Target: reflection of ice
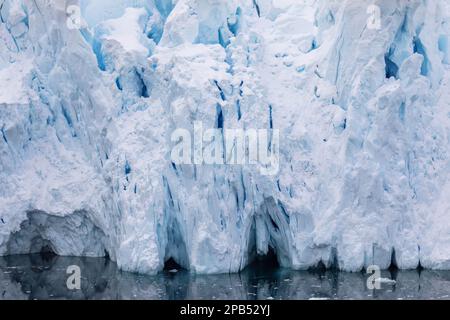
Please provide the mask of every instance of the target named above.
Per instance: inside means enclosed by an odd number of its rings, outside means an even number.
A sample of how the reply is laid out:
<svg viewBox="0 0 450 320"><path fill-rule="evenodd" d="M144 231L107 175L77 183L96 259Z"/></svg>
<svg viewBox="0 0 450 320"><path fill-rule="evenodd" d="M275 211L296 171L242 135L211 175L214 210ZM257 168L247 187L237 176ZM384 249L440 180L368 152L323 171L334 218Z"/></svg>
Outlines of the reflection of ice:
<svg viewBox="0 0 450 320"><path fill-rule="evenodd" d="M112 261L101 258L72 258L36 254L0 258L0 299L231 299L257 300L276 299L400 299L411 299L436 298L447 299L450 295L450 271L415 271L383 272L382 277L386 279L396 278L396 286L383 286L381 290L369 290L366 286L367 275L363 273L348 273L328 271L295 271L260 265L252 265L239 274L197 275L180 270L176 274L168 271L155 276L146 276L121 272ZM68 265L77 265L81 267L82 289L78 291L72 291L66 288L67 270Z"/></svg>

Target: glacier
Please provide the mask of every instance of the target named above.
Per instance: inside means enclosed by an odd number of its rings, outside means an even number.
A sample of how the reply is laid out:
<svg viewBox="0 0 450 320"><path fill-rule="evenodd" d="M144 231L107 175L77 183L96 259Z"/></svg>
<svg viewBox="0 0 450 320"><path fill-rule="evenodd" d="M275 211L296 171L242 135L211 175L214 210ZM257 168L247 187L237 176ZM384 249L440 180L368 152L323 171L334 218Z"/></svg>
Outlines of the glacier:
<svg viewBox="0 0 450 320"><path fill-rule="evenodd" d="M122 270L152 274L161 270L170 258L193 273L224 273L242 271L254 258L274 252L281 267L304 269L320 265L355 272L376 264L381 267L450 269L450 51L450 3L445 0L110 0L0 0L0 255L25 254L49 250L64 256L109 256ZM172 133L180 127L192 131L195 121L201 121L205 127L227 129L277 129L280 133L279 173L265 176L252 165L179 165L171 162ZM370 9L375 5L379 25L374 28Z"/></svg>

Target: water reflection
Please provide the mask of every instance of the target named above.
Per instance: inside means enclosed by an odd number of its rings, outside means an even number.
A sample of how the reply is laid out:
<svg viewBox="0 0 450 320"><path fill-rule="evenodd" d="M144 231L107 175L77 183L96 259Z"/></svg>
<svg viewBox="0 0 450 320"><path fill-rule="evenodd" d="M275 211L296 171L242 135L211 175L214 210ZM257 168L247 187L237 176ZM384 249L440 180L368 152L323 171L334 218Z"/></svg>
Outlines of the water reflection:
<svg viewBox="0 0 450 320"><path fill-rule="evenodd" d="M321 272L295 271L258 265L253 265L239 274L213 275L194 275L185 271L173 272L166 271L156 276L145 276L122 272L110 260L98 258L72 258L37 255L0 257L0 299L232 299L252 300L257 299L405 299L450 299L450 271L415 271L383 272L382 277L396 278L396 285L383 284L381 290L368 290L366 286L367 276L362 273L349 273L325 271ZM66 270L69 265L78 265L81 269L81 290L70 291L66 285L67 277Z"/></svg>

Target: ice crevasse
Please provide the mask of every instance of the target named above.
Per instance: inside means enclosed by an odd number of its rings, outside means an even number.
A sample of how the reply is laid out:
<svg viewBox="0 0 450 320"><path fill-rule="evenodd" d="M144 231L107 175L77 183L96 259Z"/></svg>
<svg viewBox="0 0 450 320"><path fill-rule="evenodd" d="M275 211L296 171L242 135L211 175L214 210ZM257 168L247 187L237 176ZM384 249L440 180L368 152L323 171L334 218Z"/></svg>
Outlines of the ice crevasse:
<svg viewBox="0 0 450 320"><path fill-rule="evenodd" d="M274 251L280 265L297 270L321 265L354 272L374 264L382 267L450 269L450 59L448 46L450 34L450 4L445 0L301 0L97 0L63 1L51 0L0 0L0 255L35 253L48 249L62 256L110 256L123 270L156 274L170 258L195 273L238 272L258 256ZM279 129L279 171L274 175L263 175L253 165L178 165L171 160L172 132L181 127L193 132L195 121L208 128Z"/></svg>

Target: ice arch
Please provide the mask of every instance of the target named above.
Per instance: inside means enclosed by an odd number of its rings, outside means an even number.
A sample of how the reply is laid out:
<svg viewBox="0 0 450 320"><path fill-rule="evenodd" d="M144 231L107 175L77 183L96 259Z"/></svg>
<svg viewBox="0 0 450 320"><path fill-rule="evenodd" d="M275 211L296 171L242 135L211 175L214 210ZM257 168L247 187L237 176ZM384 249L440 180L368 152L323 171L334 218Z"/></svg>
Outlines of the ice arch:
<svg viewBox="0 0 450 320"><path fill-rule="evenodd" d="M27 219L21 223L19 230L11 234L8 241L6 255L38 253L45 252L53 252L59 255L66 256L84 256L99 257L108 255L108 251L105 246L106 238L102 230L95 225L85 212L80 211L64 217L50 215L41 211L31 211L27 213Z"/></svg>
<svg viewBox="0 0 450 320"><path fill-rule="evenodd" d="M248 257L248 263L259 257L264 257L269 260L272 255L275 255L279 265L285 267L291 267L292 261L290 253L290 249L292 241L289 229L289 216L283 207L281 203L277 203L273 197L267 197L264 201L255 215L249 242Z"/></svg>

